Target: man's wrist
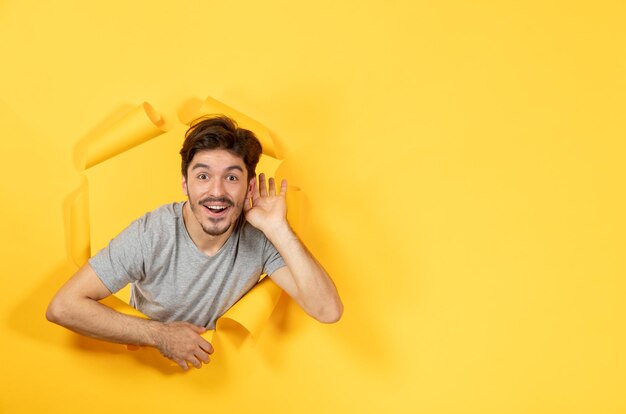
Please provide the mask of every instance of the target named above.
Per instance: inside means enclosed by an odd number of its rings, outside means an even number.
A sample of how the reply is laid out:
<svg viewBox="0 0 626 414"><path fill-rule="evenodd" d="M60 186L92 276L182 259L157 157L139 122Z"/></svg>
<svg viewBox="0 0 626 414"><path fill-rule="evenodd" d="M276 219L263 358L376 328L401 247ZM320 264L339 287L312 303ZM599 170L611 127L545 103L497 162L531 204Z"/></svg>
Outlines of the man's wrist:
<svg viewBox="0 0 626 414"><path fill-rule="evenodd" d="M154 347L158 347L162 340L160 334L163 323L158 321L152 320L147 320L146 328L145 333L145 338L146 342L145 345Z"/></svg>
<svg viewBox="0 0 626 414"><path fill-rule="evenodd" d="M274 244L278 242L287 238L294 237L295 235L289 224L286 219L272 226L268 226L268 227L264 232L265 236Z"/></svg>

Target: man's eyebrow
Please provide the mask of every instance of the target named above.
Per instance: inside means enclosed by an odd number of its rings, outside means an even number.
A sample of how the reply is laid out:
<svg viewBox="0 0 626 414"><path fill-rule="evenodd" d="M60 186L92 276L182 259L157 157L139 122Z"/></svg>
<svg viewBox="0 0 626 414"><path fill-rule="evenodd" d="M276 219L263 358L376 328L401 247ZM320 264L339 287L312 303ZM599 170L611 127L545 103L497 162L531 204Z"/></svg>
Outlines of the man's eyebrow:
<svg viewBox="0 0 626 414"><path fill-rule="evenodd" d="M209 169L210 169L210 166L206 164L202 163L197 163L192 166L192 170L195 170L200 168ZM230 166L225 169L226 171L237 170L241 171L242 173L244 172L242 167L238 165L234 165Z"/></svg>
<svg viewBox="0 0 626 414"><path fill-rule="evenodd" d="M226 171L237 170L238 170L243 173L244 172L242 168L238 165L234 165L226 168Z"/></svg>
<svg viewBox="0 0 626 414"><path fill-rule="evenodd" d="M196 164L192 166L192 170L194 170L200 168L210 169L210 167L206 164L200 163L196 163Z"/></svg>

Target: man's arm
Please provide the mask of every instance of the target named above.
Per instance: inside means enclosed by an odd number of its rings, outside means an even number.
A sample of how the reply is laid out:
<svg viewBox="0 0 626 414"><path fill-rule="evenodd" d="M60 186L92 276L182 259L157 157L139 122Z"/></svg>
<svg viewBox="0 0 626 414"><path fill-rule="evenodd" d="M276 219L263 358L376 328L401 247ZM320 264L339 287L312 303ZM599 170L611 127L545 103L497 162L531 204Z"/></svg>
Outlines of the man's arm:
<svg viewBox="0 0 626 414"><path fill-rule="evenodd" d="M54 297L48 307L46 314L48 320L84 335L111 342L155 347L165 356L179 364L185 371L188 367L187 361L198 369L203 362L208 364L213 349L210 343L200 336L206 329L186 322L163 323L156 321L143 319L120 313L98 302L111 294L90 265L86 263L59 291Z"/></svg>
<svg viewBox="0 0 626 414"><path fill-rule="evenodd" d="M287 187L286 181L282 180L280 193L276 193L275 182L273 178L269 178L269 192L266 187L264 174L260 174L258 183L252 191L252 206L246 205L246 219L253 225L261 230L275 247L284 259L287 266L277 270L270 277L284 290L311 316L321 322L328 323L333 323L339 320L343 312L343 305L333 282L327 273L290 228L286 218L286 202L285 198Z"/></svg>

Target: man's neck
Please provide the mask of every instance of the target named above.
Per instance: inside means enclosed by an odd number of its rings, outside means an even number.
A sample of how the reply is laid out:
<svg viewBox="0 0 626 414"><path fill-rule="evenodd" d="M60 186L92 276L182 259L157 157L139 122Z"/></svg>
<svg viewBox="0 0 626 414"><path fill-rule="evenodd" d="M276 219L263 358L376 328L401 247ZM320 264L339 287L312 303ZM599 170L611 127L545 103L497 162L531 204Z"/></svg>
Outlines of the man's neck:
<svg viewBox="0 0 626 414"><path fill-rule="evenodd" d="M225 233L218 236L214 236L207 234L196 220L190 207L189 202L185 202L182 209L183 221L186 229L190 237L198 249L205 254L209 256L212 256L216 254L226 242L234 230L235 224L231 225L229 229Z"/></svg>

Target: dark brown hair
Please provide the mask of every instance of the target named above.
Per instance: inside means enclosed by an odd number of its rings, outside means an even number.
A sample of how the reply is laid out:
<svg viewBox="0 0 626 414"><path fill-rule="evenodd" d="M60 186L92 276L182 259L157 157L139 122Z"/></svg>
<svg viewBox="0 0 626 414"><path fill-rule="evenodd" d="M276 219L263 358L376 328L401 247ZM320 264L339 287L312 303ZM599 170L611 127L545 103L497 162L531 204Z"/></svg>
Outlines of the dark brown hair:
<svg viewBox="0 0 626 414"><path fill-rule="evenodd" d="M224 115L212 115L199 118L193 121L185 135L185 139L180 153L182 160L181 166L183 176L187 179L187 169L197 151L224 149L243 159L248 175L248 181L256 175L256 166L262 152L262 146L252 131L238 127L234 120Z"/></svg>

